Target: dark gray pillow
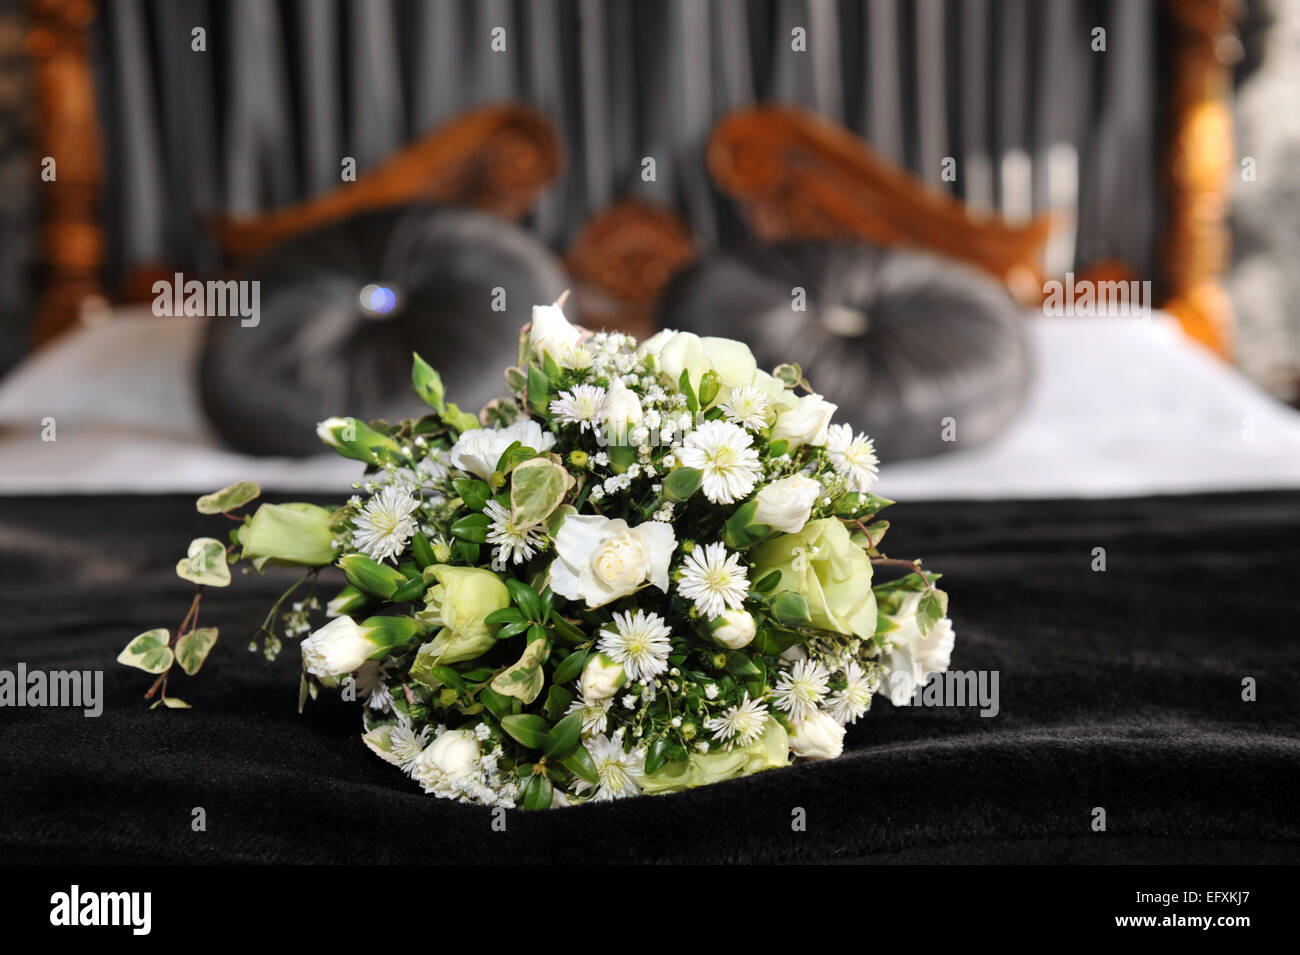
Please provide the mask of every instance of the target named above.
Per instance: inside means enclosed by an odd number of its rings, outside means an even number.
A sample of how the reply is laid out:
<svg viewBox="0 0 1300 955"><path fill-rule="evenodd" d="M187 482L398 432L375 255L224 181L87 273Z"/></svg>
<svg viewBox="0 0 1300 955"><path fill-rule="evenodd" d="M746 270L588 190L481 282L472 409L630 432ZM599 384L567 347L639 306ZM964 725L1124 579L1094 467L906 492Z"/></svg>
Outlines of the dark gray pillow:
<svg viewBox="0 0 1300 955"><path fill-rule="evenodd" d="M926 254L859 243L815 241L755 246L702 259L673 279L660 302L658 317L662 327L743 340L750 345L761 367L770 370L780 362L798 362L815 389L840 407L839 416L873 437L882 460L910 458L976 445L1000 433L1022 405L1032 371L1023 312L995 281L960 264ZM956 420L956 442L943 441L944 418ZM806 310L796 310L798 288L805 292Z"/></svg>
<svg viewBox="0 0 1300 955"><path fill-rule="evenodd" d="M411 353L418 352L442 374L449 400L472 412L505 391L502 370L516 362L519 328L528 321L532 305L553 302L567 285L562 267L543 245L515 226L480 212L424 206L406 206L357 216L293 240L250 267L242 278L260 280L260 319L256 327L243 327L237 318L211 320L198 374L203 406L216 431L234 448L248 453L302 455L321 451L314 425L330 415L393 419L423 413L410 388ZM494 310L498 289L504 290L505 310Z"/></svg>

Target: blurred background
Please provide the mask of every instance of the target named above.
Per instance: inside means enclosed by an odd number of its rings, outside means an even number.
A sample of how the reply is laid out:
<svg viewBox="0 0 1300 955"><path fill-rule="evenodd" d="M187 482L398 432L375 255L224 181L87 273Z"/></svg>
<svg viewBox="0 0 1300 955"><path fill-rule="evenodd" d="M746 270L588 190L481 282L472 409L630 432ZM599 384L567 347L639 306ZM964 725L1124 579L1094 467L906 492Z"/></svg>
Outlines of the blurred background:
<svg viewBox="0 0 1300 955"><path fill-rule="evenodd" d="M1086 496L1300 485L1300 312L1300 0L36 0L0 0L0 491L208 490L242 476L290 489L332 488L349 471L315 456L314 421L332 414L403 415L412 349L443 370L451 396L474 409L498 393L530 307L573 289L567 309L577 322L645 335L665 326L747 340L763 365L794 359L849 419L874 435L887 467L884 492L926 497ZM160 302L181 303L190 282L206 283L202 314L160 315ZM245 294L241 306L212 310L211 282Z"/></svg>

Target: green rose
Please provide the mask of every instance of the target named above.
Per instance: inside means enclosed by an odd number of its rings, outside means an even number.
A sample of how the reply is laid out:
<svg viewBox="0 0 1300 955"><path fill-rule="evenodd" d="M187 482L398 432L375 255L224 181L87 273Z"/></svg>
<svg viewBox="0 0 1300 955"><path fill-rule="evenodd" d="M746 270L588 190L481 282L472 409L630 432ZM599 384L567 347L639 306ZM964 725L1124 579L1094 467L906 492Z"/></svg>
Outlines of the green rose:
<svg viewBox="0 0 1300 955"><path fill-rule="evenodd" d="M425 592L425 608L416 614L417 621L426 628L440 628L435 639L421 646L411 672L413 677L426 685L437 686L437 680L431 676L432 667L474 659L495 644L497 625L486 624L485 617L510 605L510 593L500 578L490 570L437 564L424 569L425 580L433 585Z"/></svg>
<svg viewBox="0 0 1300 955"><path fill-rule="evenodd" d="M331 531L331 510L305 502L281 504L262 504L238 531L237 536L243 550L242 556L251 561L259 571L267 562L311 567L328 565L334 561L333 535Z"/></svg>
<svg viewBox="0 0 1300 955"><path fill-rule="evenodd" d="M782 725L769 717L763 735L748 746L735 748L729 751L720 749L706 754L693 753L684 761L671 762L641 779L640 786L644 793L652 795L666 793L727 780L786 765L789 760L789 745L787 732Z"/></svg>
<svg viewBox="0 0 1300 955"><path fill-rule="evenodd" d="M798 534L784 534L756 546L749 554L753 565L751 579L760 580L776 569L782 573L774 592L792 591L804 597L809 608L812 625L824 630L870 638L876 630L876 601L871 586L872 570L870 559L852 540L849 533L838 519L828 518L809 522Z"/></svg>

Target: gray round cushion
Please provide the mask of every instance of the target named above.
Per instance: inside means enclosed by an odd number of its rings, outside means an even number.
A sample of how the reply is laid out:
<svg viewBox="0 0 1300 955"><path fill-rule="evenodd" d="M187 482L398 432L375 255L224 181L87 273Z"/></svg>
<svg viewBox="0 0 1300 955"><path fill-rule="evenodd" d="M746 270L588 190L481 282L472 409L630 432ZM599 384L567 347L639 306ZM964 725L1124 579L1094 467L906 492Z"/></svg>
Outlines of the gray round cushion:
<svg viewBox="0 0 1300 955"><path fill-rule="evenodd" d="M332 415L393 420L427 412L410 388L412 352L419 352L442 376L449 400L472 412L506 391L501 373L517 361L519 328L528 321L532 305L553 302L567 285L562 267L543 245L515 226L481 212L423 206L400 207L360 215L294 239L251 266L241 278L260 281L260 321L244 328L238 318L212 318L198 371L204 408L215 429L234 448L252 454L304 455L322 451L314 425Z"/></svg>
<svg viewBox="0 0 1300 955"><path fill-rule="evenodd" d="M995 281L960 264L918 252L888 249L865 243L813 241L758 246L705 258L673 278L660 302L658 317L663 327L742 340L750 345L761 367L770 370L781 362L797 362L815 389L840 407L839 416L873 437L882 460L917 457L978 444L1000 433L1022 405L1032 371L1023 312ZM945 418L955 420L956 442L943 440Z"/></svg>

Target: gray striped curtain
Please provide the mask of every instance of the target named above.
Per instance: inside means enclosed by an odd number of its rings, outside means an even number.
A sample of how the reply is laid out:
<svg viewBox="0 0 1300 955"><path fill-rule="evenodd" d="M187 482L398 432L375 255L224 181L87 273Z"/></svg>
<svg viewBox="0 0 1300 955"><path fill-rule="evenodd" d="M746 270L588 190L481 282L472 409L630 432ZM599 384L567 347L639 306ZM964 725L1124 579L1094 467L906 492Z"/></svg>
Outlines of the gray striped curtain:
<svg viewBox="0 0 1300 955"><path fill-rule="evenodd" d="M338 186L341 158L351 155L362 170L467 108L510 99L531 105L549 115L565 142L569 168L536 209L529 226L560 250L589 216L617 198L636 193L679 209L704 247L743 236L735 210L711 187L704 164L704 144L718 117L754 102L777 101L814 109L842 124L925 181L1016 222L1048 208L1064 210L1074 223L1053 239L1048 270L1060 271L1106 257L1122 257L1148 275L1158 211L1156 128L1156 0L404 0L106 0L99 25L99 83L106 130L110 240L114 267L160 261L210 269L218 263L202 218L214 210L247 213L298 201ZM655 157L657 180L642 182L641 159ZM1106 52L1090 49L1095 26L1106 30ZM191 49L193 28L206 30L206 52ZM956 181L941 178L945 156L956 160ZM504 28L505 52L490 47L497 27ZM797 29L806 37L806 52L791 49Z"/></svg>

